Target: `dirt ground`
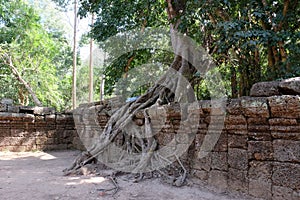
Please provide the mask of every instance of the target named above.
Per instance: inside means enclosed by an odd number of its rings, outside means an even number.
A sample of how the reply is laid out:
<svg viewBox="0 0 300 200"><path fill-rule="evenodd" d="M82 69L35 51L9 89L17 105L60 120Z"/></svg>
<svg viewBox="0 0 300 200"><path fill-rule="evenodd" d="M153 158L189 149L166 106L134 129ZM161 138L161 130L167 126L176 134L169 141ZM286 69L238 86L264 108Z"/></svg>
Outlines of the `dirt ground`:
<svg viewBox="0 0 300 200"><path fill-rule="evenodd" d="M213 192L212 190L195 185L178 188L163 183L158 179L151 179L136 183L124 179L120 175L117 179L120 190L113 196L107 193L103 193L98 189L105 188L112 188L114 185L110 179L99 176L63 176L62 170L70 165L70 164L79 152L75 151L54 151L52 152L30 152L22 153L0 152L0 200L32 200L94 200L98 199L109 200L164 200L235 200L248 200L249 198L221 193Z"/></svg>

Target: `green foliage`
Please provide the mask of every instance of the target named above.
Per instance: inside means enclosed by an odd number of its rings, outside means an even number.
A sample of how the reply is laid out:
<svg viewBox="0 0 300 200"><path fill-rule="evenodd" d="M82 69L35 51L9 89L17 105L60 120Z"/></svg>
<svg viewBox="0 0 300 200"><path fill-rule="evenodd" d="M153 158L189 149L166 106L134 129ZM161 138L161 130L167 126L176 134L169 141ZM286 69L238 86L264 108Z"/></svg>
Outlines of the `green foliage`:
<svg viewBox="0 0 300 200"><path fill-rule="evenodd" d="M12 1L2 1L0 5L1 14L0 19L1 24L0 29L0 41L2 53L8 53L12 58L13 64L17 69L21 75L30 85L43 105L56 107L59 110L69 106L71 89L70 78L71 76L70 69L72 61L72 52L61 32L55 32L55 29L49 32L45 30L39 16L36 12L33 7L27 5L20 0L14 0ZM9 97L14 99L16 103L25 103L21 100L25 95L28 99L29 95L22 85L16 81L7 65L2 60L1 65L1 74L4 78L1 81L1 86L0 97ZM29 105L34 105L30 99Z"/></svg>
<svg viewBox="0 0 300 200"><path fill-rule="evenodd" d="M180 21L178 28L180 31L185 33L208 51L214 59L224 79L227 90L231 92L230 96L235 97L249 94L249 91L253 83L260 81L281 79L300 75L299 49L300 27L299 23L300 9L299 2L295 0L287 1L283 0L275 1L267 1L249 0L251 1L218 0L214 1L202 0L173 1L173 4L182 8L183 12L176 17L173 21L168 21L166 10L166 1L162 0L155 1L151 0L144 1L140 0L79 0L80 6L79 14L83 17L92 12L96 14L96 21L92 29L91 36L100 43L114 35L121 34L133 29L142 31L144 28L151 27L165 26L178 20ZM134 54L138 55L133 59L141 63L147 60L148 51L141 51L126 54L114 59L112 63L105 72L107 76L106 80L108 84L106 87L107 92L111 92L115 83L120 79L128 60ZM112 55L115 49L120 48L112 45L102 47ZM198 97L208 98L203 88L204 93ZM197 86L205 87L205 84L200 81ZM132 63L131 67L137 66Z"/></svg>

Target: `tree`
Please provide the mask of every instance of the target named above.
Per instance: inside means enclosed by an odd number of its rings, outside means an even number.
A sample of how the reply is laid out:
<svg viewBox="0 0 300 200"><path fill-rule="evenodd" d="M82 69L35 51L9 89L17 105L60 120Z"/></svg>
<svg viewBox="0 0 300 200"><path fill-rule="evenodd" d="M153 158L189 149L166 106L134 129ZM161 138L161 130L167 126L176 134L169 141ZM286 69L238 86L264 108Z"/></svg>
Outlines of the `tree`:
<svg viewBox="0 0 300 200"><path fill-rule="evenodd" d="M1 92L1 97L9 97L23 105L39 105L37 99L44 105L56 107L59 110L67 106L70 98L70 94L68 94L70 90L68 76L68 70L70 66L70 48L61 31L57 32L55 28L48 25L47 31L45 30L37 11L34 8L20 0L9 1L1 1L0 9L1 13L0 19L1 23L0 33L1 55L2 60L0 61L1 67L5 73L1 74L4 76ZM31 94L32 98L28 95L35 92L36 98Z"/></svg>
<svg viewBox="0 0 300 200"><path fill-rule="evenodd" d="M133 173L141 173L154 167L151 163L155 161L165 163L165 160L170 160L177 161L181 165L183 174L175 179L174 184L180 186L184 183L187 172L177 156L173 154L165 158L160 158L153 153L155 149L159 148L155 136L153 136L151 126L151 118L147 109L154 108L158 105L163 105L172 102L177 102L182 104L182 111L188 108L184 106L195 101L194 91L190 83L193 79L194 75L197 70L194 65L198 61L206 62L208 70L213 65L207 60L201 60L198 56L197 52L190 52L196 48L185 35L178 34L178 28L181 23L180 18L184 15L186 3L185 1L148 1L148 3L133 0L129 2L135 5L134 9L125 5L128 5L128 1L81 1L80 15L84 15L90 12L94 12L98 14L92 33L100 41L104 40L112 34L124 31L129 28L138 28L142 34L145 30L146 26L162 24L157 22L157 19L151 19L152 13L151 14L152 7L159 8L161 14L163 10L167 9L163 16L167 18L160 20L164 23L169 22L172 46L175 52L175 56L169 68L163 76L151 87L135 101L129 102L113 113L104 131L100 136L99 141L88 150L91 157L79 164L75 165L66 172L67 174L77 169L92 159L101 155L108 149L111 143L121 138L121 145L129 154L140 153L142 156L132 161L134 164L130 168ZM138 127L133 121L133 117L139 112L144 113L145 121L142 127ZM132 54L124 56L129 59L125 63L125 70L137 54ZM125 160L122 167L128 167L128 163ZM123 154L120 154L120 160L124 159ZM189 34L185 30L183 34ZM140 139L134 141L135 137ZM141 137L142 135L147 137Z"/></svg>

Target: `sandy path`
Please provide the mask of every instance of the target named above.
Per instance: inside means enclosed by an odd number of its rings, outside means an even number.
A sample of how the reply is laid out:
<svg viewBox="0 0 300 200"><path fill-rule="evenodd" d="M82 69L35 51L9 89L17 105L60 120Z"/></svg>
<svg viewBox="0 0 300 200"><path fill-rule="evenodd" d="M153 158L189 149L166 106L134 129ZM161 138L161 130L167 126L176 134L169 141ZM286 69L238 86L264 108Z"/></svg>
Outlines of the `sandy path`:
<svg viewBox="0 0 300 200"><path fill-rule="evenodd" d="M101 196L97 189L102 188L112 188L111 182L102 177L81 176L71 177L63 177L62 170L67 167L79 152L73 151L61 151L59 152L50 152L46 153L42 152L15 153L7 152L0 152L0 199L3 200L66 200L89 200L100 199L111 200L115 199L120 200L171 200L228 200L232 199L239 200L248 198L235 197L227 195L218 194L199 187L189 187L187 186L179 188L160 183L159 179L146 180L139 183L134 183L123 180L121 176L117 180L121 188L118 193L114 196L109 195Z"/></svg>

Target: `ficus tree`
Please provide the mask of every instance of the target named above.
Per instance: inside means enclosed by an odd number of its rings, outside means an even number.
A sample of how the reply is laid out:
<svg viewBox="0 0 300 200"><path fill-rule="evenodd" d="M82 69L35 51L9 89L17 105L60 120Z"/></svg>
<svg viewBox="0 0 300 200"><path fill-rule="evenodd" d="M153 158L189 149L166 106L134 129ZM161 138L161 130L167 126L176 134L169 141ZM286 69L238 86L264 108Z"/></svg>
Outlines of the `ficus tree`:
<svg viewBox="0 0 300 200"><path fill-rule="evenodd" d="M166 160L170 160L172 155L180 165L180 160L173 154L163 158L152 152L160 148L156 137L152 134L151 117L150 111L160 105L176 102L181 104L184 111L184 104L196 101L193 88L200 85L200 91L213 98L221 97L224 93L233 97L247 95L253 83L263 80L272 80L299 75L299 62L295 59L299 54L299 6L298 1L260 1L256 0L246 1L238 1L222 0L218 1L204 0L197 1L181 0L161 0L155 1L149 0L145 1L137 0L81 0L79 14L85 16L91 12L96 13L96 19L90 35L100 43L115 35L121 35L133 29L142 33L149 27L156 27L161 26L168 27L174 54L173 59L164 75L143 94L135 100L127 103L112 114L106 127L95 144L87 149L88 158L69 169L67 173L76 170L96 157L101 158L109 149L110 144L115 142L128 152L132 154L141 152L141 156L136 160L132 161L131 171L135 173L146 171L155 166L151 165L158 159L162 163ZM138 58L137 52L130 52L115 59L116 64L112 64L111 72L115 71L115 77L120 77L122 73L126 74L128 65ZM203 79L202 75L210 76L210 70L221 72L222 76L230 84L224 84L232 92L228 92L218 85L223 81ZM213 65L201 50L194 47L198 45L204 47L206 52L212 56L218 68L212 69ZM174 179L174 184L181 186L186 177L186 171L182 165L182 174ZM133 123L134 117L138 113L143 113L145 121L138 126ZM103 44L111 52L125 45L115 46ZM197 69L197 63L204 67L200 73ZM145 58L148 52L138 51ZM123 160L125 155L121 154L117 160ZM118 82L110 75L111 81ZM125 160L122 165L129 165ZM99 110L106 109L102 105ZM292 9L296 12L287 12ZM144 176L141 172L140 179ZM186 38L192 38L192 42ZM119 65L117 69L112 68Z"/></svg>

